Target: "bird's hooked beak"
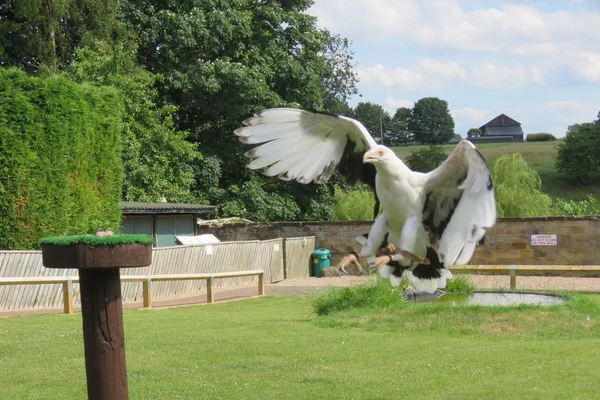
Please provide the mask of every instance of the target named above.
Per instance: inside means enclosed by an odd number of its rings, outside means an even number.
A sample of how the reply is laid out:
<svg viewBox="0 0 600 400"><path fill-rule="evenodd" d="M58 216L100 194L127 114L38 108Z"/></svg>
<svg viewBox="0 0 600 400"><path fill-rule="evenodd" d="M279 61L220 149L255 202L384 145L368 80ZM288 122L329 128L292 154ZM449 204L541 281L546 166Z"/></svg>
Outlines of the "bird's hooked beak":
<svg viewBox="0 0 600 400"><path fill-rule="evenodd" d="M377 158L378 152L375 150L366 151L363 157L363 164L370 163L371 163L378 160L378 156Z"/></svg>
<svg viewBox="0 0 600 400"><path fill-rule="evenodd" d="M371 160L371 151L368 151L364 153L363 158L363 164L369 163Z"/></svg>

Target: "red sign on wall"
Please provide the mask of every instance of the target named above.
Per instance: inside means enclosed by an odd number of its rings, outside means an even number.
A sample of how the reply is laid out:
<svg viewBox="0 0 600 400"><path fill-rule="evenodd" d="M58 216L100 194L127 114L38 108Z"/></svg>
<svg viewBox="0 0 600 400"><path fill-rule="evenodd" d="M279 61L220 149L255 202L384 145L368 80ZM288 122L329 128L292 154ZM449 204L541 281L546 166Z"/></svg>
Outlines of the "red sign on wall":
<svg viewBox="0 0 600 400"><path fill-rule="evenodd" d="M549 234L547 235L531 235L531 246L556 246L557 244L557 235L555 234Z"/></svg>

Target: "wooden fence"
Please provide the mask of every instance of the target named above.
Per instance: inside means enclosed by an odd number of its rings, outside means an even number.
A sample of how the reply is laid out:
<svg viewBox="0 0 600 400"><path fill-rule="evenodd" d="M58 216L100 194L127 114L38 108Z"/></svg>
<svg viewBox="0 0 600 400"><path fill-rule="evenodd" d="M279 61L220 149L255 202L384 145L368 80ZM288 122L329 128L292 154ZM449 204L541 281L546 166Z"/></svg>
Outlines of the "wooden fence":
<svg viewBox="0 0 600 400"><path fill-rule="evenodd" d="M264 270L251 270L246 271L227 272L204 274L180 274L158 275L126 275L121 278L121 283L127 283L132 282L141 283L143 294L143 308L152 308L153 300L153 283L159 282L180 281L202 280L206 282L206 289L207 303L214 303L214 290L216 279L232 278L258 276L258 296L265 295L264 280ZM65 314L72 314L74 309L73 298L74 284L80 282L77 276L48 276L46 277L30 277L26 278L20 277L0 277L0 286L49 285L56 285L60 284L62 289L63 307Z"/></svg>
<svg viewBox="0 0 600 400"><path fill-rule="evenodd" d="M310 263L310 256L314 249L314 236L304 238L279 239L260 241L226 242L208 245L196 245L153 248L153 265L142 268L125 268L121 270L122 278L132 275L210 274L254 270L263 270L265 284L280 281L287 277L296 277L307 276ZM55 308L63 306L63 291L61 285L32 284L30 285L8 285L0 286L0 311L40 308ZM0 251L0 277L17 277L28 278L77 276L77 269L53 269L43 268L41 251ZM193 294L206 290L206 280L169 280L154 282L153 287L153 298L158 299ZM143 287L139 282L122 279L122 294L124 302L132 302L141 301L143 297ZM215 281L215 288L222 287L249 286L255 283L256 278L251 276L239 276ZM74 305L80 304L78 283L74 283L72 293ZM287 251L291 257L285 257ZM289 265L290 270L285 272Z"/></svg>
<svg viewBox="0 0 600 400"><path fill-rule="evenodd" d="M589 277L600 277L600 266L594 265L468 265L464 266L453 266L449 269L455 273L483 274L488 275L510 275L510 288L514 290L517 286L517 276L566 276Z"/></svg>

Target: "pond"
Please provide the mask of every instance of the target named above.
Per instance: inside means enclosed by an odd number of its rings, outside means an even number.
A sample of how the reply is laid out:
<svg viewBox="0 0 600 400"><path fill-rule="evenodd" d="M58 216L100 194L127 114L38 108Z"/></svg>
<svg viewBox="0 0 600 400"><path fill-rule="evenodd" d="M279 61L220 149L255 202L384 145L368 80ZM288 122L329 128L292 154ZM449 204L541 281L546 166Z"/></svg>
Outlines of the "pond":
<svg viewBox="0 0 600 400"><path fill-rule="evenodd" d="M565 304L565 298L558 295L536 293L520 292L486 292L479 291L471 293L448 293L439 292L432 294L423 294L416 292L411 292L407 293L407 297L418 302L431 302L451 304L495 306L509 306L530 305L547 306Z"/></svg>

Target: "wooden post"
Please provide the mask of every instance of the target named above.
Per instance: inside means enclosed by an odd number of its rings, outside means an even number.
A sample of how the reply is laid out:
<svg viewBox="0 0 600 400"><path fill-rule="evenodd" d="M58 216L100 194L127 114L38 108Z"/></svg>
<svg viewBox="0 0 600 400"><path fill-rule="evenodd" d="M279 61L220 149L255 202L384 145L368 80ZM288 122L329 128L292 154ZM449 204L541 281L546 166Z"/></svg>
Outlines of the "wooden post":
<svg viewBox="0 0 600 400"><path fill-rule="evenodd" d="M80 282L86 373L87 379L88 399L128 399L128 388L126 370L120 277L118 268L89 269L79 268Z"/></svg>
<svg viewBox="0 0 600 400"><path fill-rule="evenodd" d="M64 245L48 243L42 245L42 260L45 268L78 268L80 285L85 359L88 396L89 400L125 400L129 399L128 392L125 352L120 274L119 269L125 267L140 267L150 265L152 260L152 248L150 244L135 244L99 245L94 246L78 243Z"/></svg>
<svg viewBox="0 0 600 400"><path fill-rule="evenodd" d="M64 308L64 314L73 314L73 283L71 279L68 279L68 281L62 283L63 300Z"/></svg>
<svg viewBox="0 0 600 400"><path fill-rule="evenodd" d="M511 265L510 268L510 288L512 289L516 289L516 265Z"/></svg>
<svg viewBox="0 0 600 400"><path fill-rule="evenodd" d="M213 290L214 280L214 276L211 275L207 281L207 303L213 303L214 301L214 294Z"/></svg>
<svg viewBox="0 0 600 400"><path fill-rule="evenodd" d="M142 282L143 288L143 307L146 308L152 308L152 284L151 277L147 274L146 278L146 280Z"/></svg>
<svg viewBox="0 0 600 400"><path fill-rule="evenodd" d="M259 296L263 296L265 293L264 274L265 276L264 270L262 273L258 275L258 294Z"/></svg>

